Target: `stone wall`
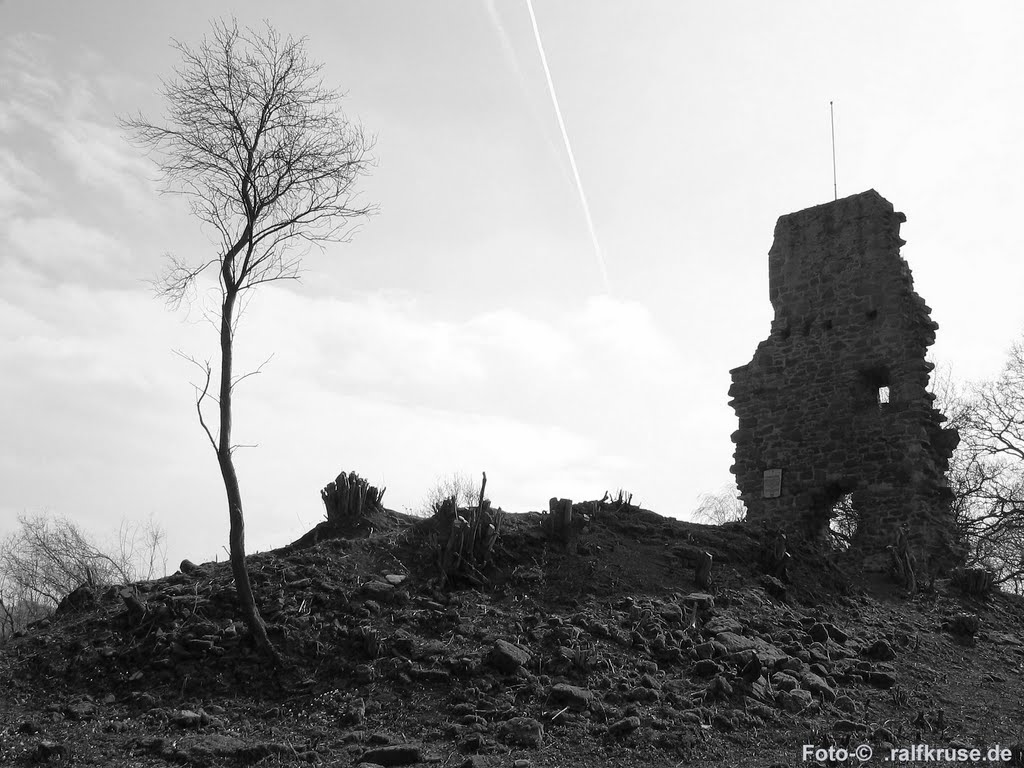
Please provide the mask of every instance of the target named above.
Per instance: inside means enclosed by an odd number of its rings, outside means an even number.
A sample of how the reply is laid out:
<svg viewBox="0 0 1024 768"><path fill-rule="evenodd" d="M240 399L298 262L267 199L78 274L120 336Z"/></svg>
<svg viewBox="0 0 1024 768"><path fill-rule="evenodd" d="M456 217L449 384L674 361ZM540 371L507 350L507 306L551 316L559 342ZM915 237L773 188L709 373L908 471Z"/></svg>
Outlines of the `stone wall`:
<svg viewBox="0 0 1024 768"><path fill-rule="evenodd" d="M901 524L909 524L911 541L921 558L955 560L949 490L944 475L960 436L940 425L945 419L932 405L934 398L927 390L931 364L924 359L937 328L923 299L915 292L909 267L900 255L899 227L906 217L873 190L779 218L769 256L769 294L775 313L769 337L760 343L750 364L732 370L731 404L739 418L739 428L732 436L735 446L734 472L749 521L781 525L813 538L825 536L835 503L849 495L860 521L851 549L866 556L884 554Z"/></svg>

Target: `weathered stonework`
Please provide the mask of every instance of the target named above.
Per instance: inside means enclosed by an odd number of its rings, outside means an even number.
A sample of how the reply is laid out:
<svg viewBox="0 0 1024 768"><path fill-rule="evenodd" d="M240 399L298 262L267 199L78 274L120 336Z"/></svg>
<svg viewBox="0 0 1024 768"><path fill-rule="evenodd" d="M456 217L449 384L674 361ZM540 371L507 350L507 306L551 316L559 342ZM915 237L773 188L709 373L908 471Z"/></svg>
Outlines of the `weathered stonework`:
<svg viewBox="0 0 1024 768"><path fill-rule="evenodd" d="M915 293L909 267L900 255L899 227L906 217L872 190L779 218L769 256L769 294L775 313L769 338L760 343L750 364L732 370L731 404L739 419L739 429L731 436L736 446L734 472L749 521L783 526L813 538L825 535L836 502L849 493L860 521L851 548L867 556L884 554L902 523L908 525L912 545L928 560L955 560L950 494L944 475L959 438L955 430L942 428L943 416L931 406L935 397L926 390L932 365L924 360L937 328L923 299Z"/></svg>

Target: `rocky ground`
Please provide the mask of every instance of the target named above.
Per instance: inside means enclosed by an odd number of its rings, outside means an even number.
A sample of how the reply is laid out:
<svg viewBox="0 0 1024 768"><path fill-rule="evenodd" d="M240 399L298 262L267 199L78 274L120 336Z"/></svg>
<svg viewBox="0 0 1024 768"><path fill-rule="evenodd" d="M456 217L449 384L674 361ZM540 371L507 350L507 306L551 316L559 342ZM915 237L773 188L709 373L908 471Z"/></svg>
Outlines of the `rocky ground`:
<svg viewBox="0 0 1024 768"><path fill-rule="evenodd" d="M985 601L963 596L943 580L911 597L881 577L867 578L816 552L798 552L787 584L765 575L758 566L761 538L743 526L709 527L674 521L622 503L577 505L591 516L572 554L548 543L540 514L508 515L484 581L441 588L430 522L389 514L347 537L251 556L254 587L284 664L273 668L254 651L239 621L227 564L195 565L162 580L76 595L61 611L0 648L0 765L370 765L509 766L784 766L841 764L822 752L804 759L804 744L831 751L867 744L875 753L866 765L917 765L889 752L914 746L1003 749L1004 763L1024 765L1024 600L1001 593ZM692 563L702 550L714 554L713 584L697 590Z"/></svg>

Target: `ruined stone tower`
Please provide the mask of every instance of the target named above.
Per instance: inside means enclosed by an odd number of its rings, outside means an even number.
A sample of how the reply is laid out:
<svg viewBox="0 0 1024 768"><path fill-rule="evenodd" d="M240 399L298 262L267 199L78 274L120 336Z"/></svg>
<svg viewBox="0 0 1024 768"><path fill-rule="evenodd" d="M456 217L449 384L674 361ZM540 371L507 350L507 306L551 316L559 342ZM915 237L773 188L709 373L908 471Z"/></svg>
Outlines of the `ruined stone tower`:
<svg viewBox="0 0 1024 768"><path fill-rule="evenodd" d="M734 472L750 522L780 525L814 538L824 536L837 501L847 496L860 520L851 548L877 565L901 524L909 524L912 545L927 559L955 560L949 490L944 475L959 438L955 430L940 427L945 418L931 406L935 397L926 390L932 365L924 360L937 328L923 299L915 293L909 267L900 255L899 227L906 218L874 190L779 218L769 256L769 294L775 313L769 337L759 344L750 364L732 370L731 404L739 418L739 428L732 436L735 446Z"/></svg>

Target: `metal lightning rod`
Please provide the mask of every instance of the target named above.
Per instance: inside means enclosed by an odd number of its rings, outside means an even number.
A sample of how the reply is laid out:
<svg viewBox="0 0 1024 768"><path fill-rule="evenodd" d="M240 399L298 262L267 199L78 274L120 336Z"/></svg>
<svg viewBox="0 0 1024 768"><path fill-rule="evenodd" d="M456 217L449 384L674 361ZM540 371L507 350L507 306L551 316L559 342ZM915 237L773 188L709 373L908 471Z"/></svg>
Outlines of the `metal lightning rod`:
<svg viewBox="0 0 1024 768"><path fill-rule="evenodd" d="M837 189L836 164L835 146L834 113L833 103L830 99L830 114L831 126L832 148L833 169L834 191L834 200L838 200Z"/></svg>

